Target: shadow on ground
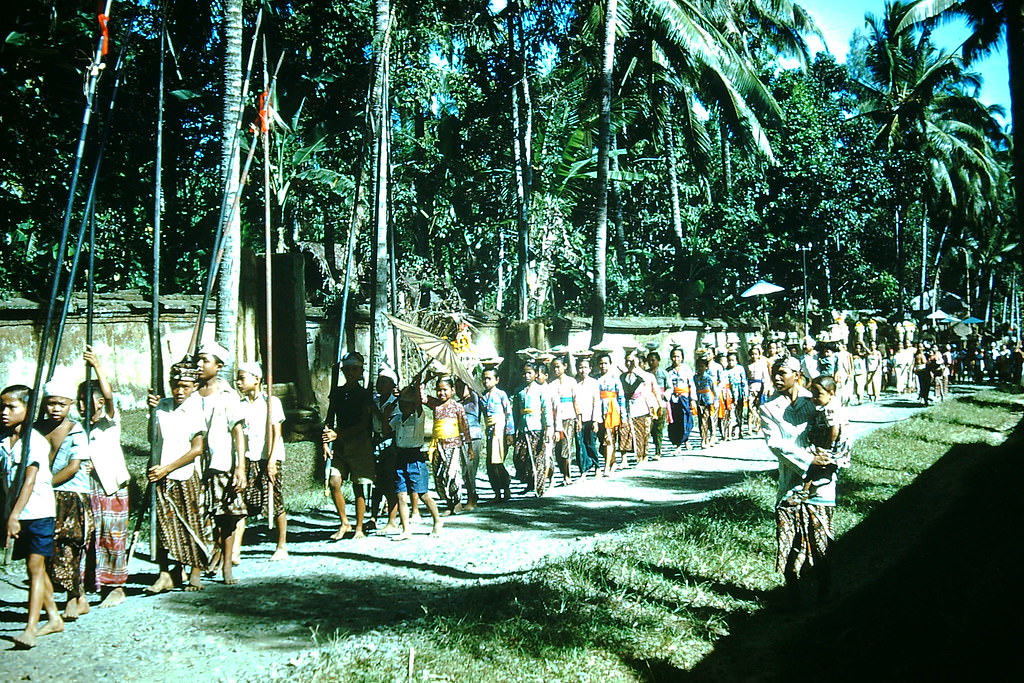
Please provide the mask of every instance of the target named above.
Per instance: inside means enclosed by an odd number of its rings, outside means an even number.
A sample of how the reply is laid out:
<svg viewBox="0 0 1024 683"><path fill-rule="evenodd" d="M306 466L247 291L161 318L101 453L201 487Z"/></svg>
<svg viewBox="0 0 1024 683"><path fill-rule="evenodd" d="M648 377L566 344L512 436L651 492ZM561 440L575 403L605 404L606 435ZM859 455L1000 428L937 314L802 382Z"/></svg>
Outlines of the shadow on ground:
<svg viewBox="0 0 1024 683"><path fill-rule="evenodd" d="M998 448L980 444L958 446L834 544L834 598L823 605L788 611L775 606L730 624L731 633L718 642L713 652L690 672L680 671L653 659L632 663L639 677L650 681L701 680L781 680L810 677L829 680L898 679L909 675L947 680L963 675L968 680L1012 680L1024 676L1024 666L1017 650L1021 579L1024 575L1020 526L1024 513L1019 487L1024 477L1024 430L1020 425L1008 441ZM768 595L768 605L780 605L781 595Z"/></svg>

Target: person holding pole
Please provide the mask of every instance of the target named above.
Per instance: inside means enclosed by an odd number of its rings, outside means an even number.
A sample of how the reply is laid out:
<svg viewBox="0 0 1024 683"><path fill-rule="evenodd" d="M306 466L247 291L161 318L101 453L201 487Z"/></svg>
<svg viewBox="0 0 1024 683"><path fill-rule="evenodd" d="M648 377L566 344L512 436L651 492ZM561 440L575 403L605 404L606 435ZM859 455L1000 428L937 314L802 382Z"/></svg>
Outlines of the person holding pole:
<svg viewBox="0 0 1024 683"><path fill-rule="evenodd" d="M269 524L277 528L277 547L269 560L277 561L288 557L287 544L287 520L283 496L282 471L285 455L282 428L285 417L281 401L263 390L263 369L258 363L246 361L239 364L236 371L235 385L241 397L241 406L242 425L245 436L245 456L247 472L247 486L243 496L249 516L255 517L266 512ZM232 561L239 561L246 520L244 516L239 523L234 546L235 555ZM268 408L270 430L268 439Z"/></svg>
<svg viewBox="0 0 1024 683"><path fill-rule="evenodd" d="M351 479L355 498L356 524L353 538L365 538L364 519L366 515L367 499L372 500L372 492L376 469L373 455L372 434L372 418L374 403L372 392L361 385L364 369L364 360L361 354L353 351L346 354L341 361L341 371L345 379L345 384L334 388L329 399L328 422L323 431L324 458L330 460L329 479L330 491L340 519L339 530L330 536L331 540L340 540L353 530L348 520L341 486L344 479ZM333 456L326 446L333 442Z"/></svg>
<svg viewBox="0 0 1024 683"><path fill-rule="evenodd" d="M92 467L92 489L90 497L94 525L93 544L96 588L101 594L107 592L98 607L107 608L121 604L126 598L124 588L128 575L127 531L129 514L129 484L132 479L127 468L120 440L121 432L120 416L115 406L112 389L99 360L91 347L87 347L83 358L96 374L96 379L81 383L78 388L78 407L81 414L90 416L89 438ZM86 401L91 401L91 409L86 410Z"/></svg>

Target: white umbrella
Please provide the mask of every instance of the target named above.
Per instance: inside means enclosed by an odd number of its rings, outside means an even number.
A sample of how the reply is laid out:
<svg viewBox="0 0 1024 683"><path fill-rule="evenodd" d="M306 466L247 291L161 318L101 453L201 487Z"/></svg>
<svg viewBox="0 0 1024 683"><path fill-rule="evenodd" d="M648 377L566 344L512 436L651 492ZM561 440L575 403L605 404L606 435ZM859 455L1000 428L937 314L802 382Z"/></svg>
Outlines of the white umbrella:
<svg viewBox="0 0 1024 683"><path fill-rule="evenodd" d="M741 297L748 297L760 295L765 295L783 291L785 288L763 280L759 280L759 281L740 294Z"/></svg>
<svg viewBox="0 0 1024 683"><path fill-rule="evenodd" d="M938 308L936 311L926 316L927 319L936 320L944 320L952 317L947 313Z"/></svg>

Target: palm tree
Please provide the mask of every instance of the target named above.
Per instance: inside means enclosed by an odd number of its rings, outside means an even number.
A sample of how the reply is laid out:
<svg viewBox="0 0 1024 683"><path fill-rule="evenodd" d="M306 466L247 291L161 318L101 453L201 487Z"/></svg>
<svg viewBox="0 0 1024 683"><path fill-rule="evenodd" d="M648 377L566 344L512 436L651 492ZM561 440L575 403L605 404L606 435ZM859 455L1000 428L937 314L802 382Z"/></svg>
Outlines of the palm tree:
<svg viewBox="0 0 1024 683"><path fill-rule="evenodd" d="M242 58L243 0L226 0L223 4L222 28L225 48L223 114L221 139L222 145L221 174L225 195L232 198L237 194L240 178L239 158L240 150L235 140L242 104ZM216 334L217 341L233 355L236 349L236 340L239 298L240 228L239 211L230 212L231 219L224 229L223 254L219 271Z"/></svg>
<svg viewBox="0 0 1024 683"><path fill-rule="evenodd" d="M964 60L969 64L997 49L1004 40L1007 47L1012 127L1015 135L1024 128L1024 0L918 0L911 3L897 30L901 31L913 25L921 24L937 17L941 19L964 19L971 25L973 32L962 48ZM1013 170L1018 226L1024 219L1024 145L1013 145Z"/></svg>
<svg viewBox="0 0 1024 683"><path fill-rule="evenodd" d="M975 98L980 82L979 76L966 71L960 57L936 50L927 31L916 37L898 29L907 8L897 3L887 3L884 16L867 15L868 44L864 60L866 77L858 82L860 93L860 114L877 124L875 143L890 152L899 172L895 220L897 273L900 289L899 310L905 305L904 251L902 241L903 223L911 204L922 201L922 273L926 270L928 210L939 211L944 203L950 206L965 205L972 195L983 196L983 189L994 186L1001 170L995 161L993 145L999 136L999 128L993 117L997 110L986 107ZM927 183L922 187L912 170L916 167Z"/></svg>
<svg viewBox="0 0 1024 683"><path fill-rule="evenodd" d="M781 115L778 106L749 63L737 52L696 4L682 0L604 0L597 6L585 4L578 8L578 16L584 19L583 35L601 35L601 66L598 72L599 126L597 179L595 183L594 288L592 299L592 345L603 338L607 290L606 279L608 204L612 134L612 102L615 97L613 76L616 58L616 36L643 36L643 40L656 45L672 70L700 89L705 100L725 106L728 125L752 145L770 157L771 149L763 129L764 121L777 121Z"/></svg>

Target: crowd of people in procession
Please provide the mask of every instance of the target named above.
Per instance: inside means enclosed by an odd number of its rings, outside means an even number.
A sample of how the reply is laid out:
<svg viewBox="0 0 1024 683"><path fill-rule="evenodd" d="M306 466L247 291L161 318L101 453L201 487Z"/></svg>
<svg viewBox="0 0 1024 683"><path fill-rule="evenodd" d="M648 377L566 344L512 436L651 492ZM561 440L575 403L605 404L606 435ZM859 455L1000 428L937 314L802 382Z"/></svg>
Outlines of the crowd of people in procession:
<svg viewBox="0 0 1024 683"><path fill-rule="evenodd" d="M845 406L879 400L883 390L916 394L923 404L946 397L949 383L991 377L1020 382L1021 346L964 349L906 340L883 348L873 341L820 341L808 336L797 346L778 341L697 349L691 368L680 345L671 345L664 365L659 343L621 348L522 350L521 384L509 394L499 387L500 358L482 359L481 394L459 377L417 375L403 385L392 368L380 366L371 388L365 385L364 357L351 351L340 362L344 383L331 389L322 441L327 485L340 519L332 539L359 538L374 530L399 542L411 538L423 506L431 514L431 536L441 535L445 517L471 511L481 502L477 473L483 470L495 503L510 500L513 487L541 498L550 488L603 477L693 448L710 448L719 443L762 434L779 461L778 567L792 586L805 566L817 566L822 590L827 591L827 555L837 471L850 463ZM89 348L82 357L96 377L77 386L50 381L41 389L41 411L30 436L23 433L33 389L17 384L2 390L0 477L10 487L21 458L26 455L25 476L5 526L17 558L25 558L30 587L28 622L14 644L25 648L89 611L89 589L102 593L101 608L124 601L129 557L129 476L120 442L120 419L112 389L98 356ZM265 516L276 530L277 547L270 560L287 558L287 520L282 484L285 450L281 430L285 417L280 401L265 392L260 364L239 362L232 386L220 376L229 352L213 343L170 368L168 397L148 396L156 425L148 477L155 514L157 579L147 591L201 590L203 576L219 572L225 584L234 584L247 517ZM354 499L354 525L350 520L342 484L348 480ZM63 614L56 608L54 590L68 595ZM70 418L73 404L85 421Z"/></svg>

